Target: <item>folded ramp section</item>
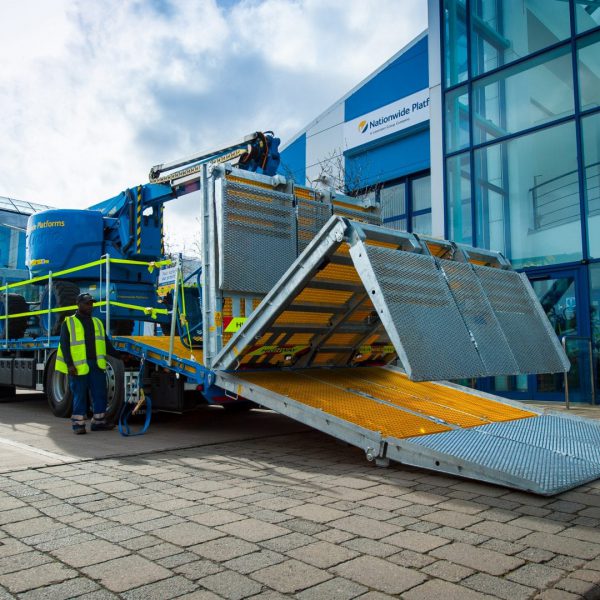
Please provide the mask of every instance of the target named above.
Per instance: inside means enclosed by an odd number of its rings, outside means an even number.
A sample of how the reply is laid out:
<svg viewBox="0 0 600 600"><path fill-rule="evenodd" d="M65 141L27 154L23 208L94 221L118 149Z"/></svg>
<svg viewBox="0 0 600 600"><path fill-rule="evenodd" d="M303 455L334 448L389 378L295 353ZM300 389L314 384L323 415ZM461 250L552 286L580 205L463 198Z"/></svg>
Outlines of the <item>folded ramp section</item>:
<svg viewBox="0 0 600 600"><path fill-rule="evenodd" d="M408 376L415 381L441 380L500 375L561 372L568 370L569 363L526 277L510 270L506 261L499 254L473 249L465 252L449 242L427 242L409 234L333 216L269 292L262 302L215 358L211 368L218 370L245 368L306 368L315 366L342 367L368 363L384 364L399 358Z"/></svg>
<svg viewBox="0 0 600 600"><path fill-rule="evenodd" d="M388 367L359 367L350 369L310 369L293 371L217 372L215 383L232 393L251 398L267 407L363 449L368 458L384 462L389 459L409 465L546 495L552 495L600 477L600 423L556 415L544 415L518 404L449 383L427 383L413 382L397 369Z"/></svg>

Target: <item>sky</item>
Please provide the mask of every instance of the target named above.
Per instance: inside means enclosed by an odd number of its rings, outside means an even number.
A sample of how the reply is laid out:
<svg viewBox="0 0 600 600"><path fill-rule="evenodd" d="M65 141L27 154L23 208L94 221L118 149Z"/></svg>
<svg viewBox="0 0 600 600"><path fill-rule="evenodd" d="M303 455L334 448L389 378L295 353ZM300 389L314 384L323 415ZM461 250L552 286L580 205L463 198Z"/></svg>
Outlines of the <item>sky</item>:
<svg viewBox="0 0 600 600"><path fill-rule="evenodd" d="M151 166L235 141L256 130L272 130L285 142L427 28L427 0L0 0L0 195L61 208L85 208L146 181ZM166 224L169 247L185 252L194 246L196 220L199 213L197 193L166 205Z"/></svg>

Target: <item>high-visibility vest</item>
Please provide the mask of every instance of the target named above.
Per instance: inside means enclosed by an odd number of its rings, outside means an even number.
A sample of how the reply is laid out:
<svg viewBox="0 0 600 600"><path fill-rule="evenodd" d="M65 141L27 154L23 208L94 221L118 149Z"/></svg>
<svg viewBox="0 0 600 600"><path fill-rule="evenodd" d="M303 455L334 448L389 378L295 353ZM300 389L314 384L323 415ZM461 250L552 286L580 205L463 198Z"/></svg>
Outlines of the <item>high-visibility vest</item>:
<svg viewBox="0 0 600 600"><path fill-rule="evenodd" d="M89 373L89 366L87 361L84 329L80 320L73 315L65 319L69 333L71 357L78 375L84 375ZM106 370L106 352L105 331L102 321L96 317L92 317L94 328L94 333L97 365L101 370ZM62 349L59 344L55 365L55 369L60 372L68 374L68 366L64 359Z"/></svg>

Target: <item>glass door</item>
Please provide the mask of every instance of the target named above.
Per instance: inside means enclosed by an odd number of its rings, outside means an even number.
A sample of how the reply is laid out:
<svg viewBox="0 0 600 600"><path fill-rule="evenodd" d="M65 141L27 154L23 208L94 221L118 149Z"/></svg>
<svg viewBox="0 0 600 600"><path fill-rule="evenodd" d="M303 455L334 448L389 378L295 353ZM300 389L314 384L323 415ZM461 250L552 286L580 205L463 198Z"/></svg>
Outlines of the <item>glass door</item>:
<svg viewBox="0 0 600 600"><path fill-rule="evenodd" d="M588 321L585 317L588 313L586 309L588 299L584 289L584 273L582 268L538 270L527 273L533 288L547 316L559 339L566 338L566 351L572 366L568 376L570 400L575 401L589 401L590 387L589 358ZM527 377L528 394L533 400L565 400L564 374L549 374L531 375Z"/></svg>

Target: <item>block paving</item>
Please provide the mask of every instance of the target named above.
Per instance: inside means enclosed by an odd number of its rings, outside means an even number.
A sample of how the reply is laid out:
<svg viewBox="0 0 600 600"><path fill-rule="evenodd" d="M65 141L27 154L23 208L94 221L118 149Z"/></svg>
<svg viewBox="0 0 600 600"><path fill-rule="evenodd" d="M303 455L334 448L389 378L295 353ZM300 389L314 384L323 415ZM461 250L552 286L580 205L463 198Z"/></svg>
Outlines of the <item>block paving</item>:
<svg viewBox="0 0 600 600"><path fill-rule="evenodd" d="M395 464L384 470L367 463L362 452L314 431L140 455L6 472L0 475L0 599L124 599L271 600L293 597L303 600L383 600L387 598L479 600L483 598L565 600L600 598L600 481L549 499Z"/></svg>

